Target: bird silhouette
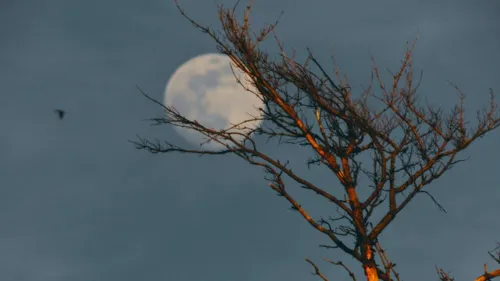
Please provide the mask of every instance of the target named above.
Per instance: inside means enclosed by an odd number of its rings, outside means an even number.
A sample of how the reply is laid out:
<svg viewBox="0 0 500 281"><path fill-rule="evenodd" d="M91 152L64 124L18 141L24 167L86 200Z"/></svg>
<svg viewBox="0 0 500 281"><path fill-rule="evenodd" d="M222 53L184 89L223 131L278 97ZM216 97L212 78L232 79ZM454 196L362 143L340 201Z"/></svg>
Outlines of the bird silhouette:
<svg viewBox="0 0 500 281"><path fill-rule="evenodd" d="M55 109L54 112L58 114L59 119L61 120L63 119L66 112L63 110L59 109Z"/></svg>

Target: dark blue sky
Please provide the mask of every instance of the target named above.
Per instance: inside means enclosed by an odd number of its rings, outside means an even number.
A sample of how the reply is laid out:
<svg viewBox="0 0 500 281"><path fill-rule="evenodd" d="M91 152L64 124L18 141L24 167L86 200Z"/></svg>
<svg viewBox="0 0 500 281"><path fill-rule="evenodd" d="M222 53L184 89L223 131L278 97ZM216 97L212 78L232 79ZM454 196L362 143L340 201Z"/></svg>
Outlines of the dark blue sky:
<svg viewBox="0 0 500 281"><path fill-rule="evenodd" d="M172 1L90 0L2 0L0 8L0 280L52 281L213 280L221 281L316 280L303 257L312 258L332 280L349 280L344 272L319 260L323 256L337 260L345 257L338 252L317 249L326 240L287 207L286 202L270 190L261 170L233 157L200 157L174 154L154 155L135 150L127 141L139 134L186 145L171 127L152 127L140 120L161 114L162 109L140 96L136 84L154 97L161 99L166 81L178 66L196 55L216 51L214 43L180 16ZM456 82L467 95L468 117L475 119L474 109L488 102L488 87L500 92L500 5L498 1L341 1L255 0L252 18L256 28L275 20L281 10L285 11L277 32L287 48L294 47L303 58L308 46L328 66L331 49L354 86L369 83L372 53L381 67L397 67L403 56L405 42L419 36L414 58L416 71L425 71L420 93L436 105L451 107L458 97L446 81ZM434 265L443 266L459 279L470 280L482 273L482 264L489 261L487 253L499 239L500 188L499 131L480 140L462 155L472 160L460 164L429 187L449 214L441 213L426 196L418 197L386 231L381 238L398 267L404 280L436 280ZM291 160L296 170L313 181L338 183L324 171L306 171L307 151L288 146L277 150L275 155ZM219 27L215 1L185 0L179 2L189 14L201 23ZM331 206L316 204L316 197L297 191L313 215L335 211ZM67 116L61 122L53 112L54 107L67 109ZM271 51L277 50L271 39L267 45Z"/></svg>

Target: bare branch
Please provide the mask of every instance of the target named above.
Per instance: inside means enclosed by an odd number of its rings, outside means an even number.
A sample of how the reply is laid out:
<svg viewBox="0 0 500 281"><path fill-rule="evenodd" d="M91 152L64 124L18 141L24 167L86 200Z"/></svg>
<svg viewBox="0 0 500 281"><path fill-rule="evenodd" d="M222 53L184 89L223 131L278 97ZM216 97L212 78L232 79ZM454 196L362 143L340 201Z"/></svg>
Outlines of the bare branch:
<svg viewBox="0 0 500 281"><path fill-rule="evenodd" d="M322 258L326 261L332 264L340 266L349 274L350 278L354 281L356 281L356 279L355 275L345 264L340 261L336 262L337 261L332 261L326 258Z"/></svg>
<svg viewBox="0 0 500 281"><path fill-rule="evenodd" d="M202 120L191 120L181 115L174 107L166 106L139 90L147 98L163 108L165 116L148 119L155 125L167 124L200 133L207 139L198 149L185 149L168 142L152 141L138 136L136 141L130 141L139 149L144 149L152 153L166 153L175 152L202 155L234 155L254 166L262 167L267 175L270 188L288 201L304 220L331 240L332 245L319 245L323 247L340 249L360 263L368 280L393 281L392 274L399 281L399 276L378 241L379 236L403 209L420 193L427 195L441 211L446 211L425 188L464 159L459 159L459 154L477 140L500 126L500 112L491 89L489 105L476 112L477 126L470 126L465 113L465 95L456 85L452 84L458 95L458 102L448 114L427 104L421 105L417 92L422 76L416 81L413 76L412 59L416 40L407 45L400 67L395 71L388 70L391 76L386 84L374 58L370 84L360 93L353 92L348 76L341 74L333 56L334 70L331 76L308 48L305 62L297 62L294 51L289 56L274 30L280 19L258 31L251 30L250 14L253 1L244 9L242 21L235 16L239 0L230 10L218 5L222 31L217 32L192 20L174 0L179 12L195 27L213 39L219 52L230 57L231 66L242 71L253 89L249 89L235 74L236 81L250 94L257 96L266 107L259 109L260 116L249 116L247 120L220 130L205 127ZM279 144L293 144L309 148L312 155L305 164L327 167L339 184L326 183L321 186L315 185L288 167L289 161L282 161L262 152L259 137L278 140ZM315 220L288 191L283 178L289 178L301 188L313 192L334 205L340 215L336 219L326 215ZM272 58L260 45L272 32L279 49L278 58ZM476 281L481 281L498 276L498 271L486 271ZM201 148L207 141L218 144L223 148L216 151ZM363 154L372 156L372 161L366 168L360 160ZM446 272L436 268L441 280L453 280ZM359 175L368 177L368 186L360 186ZM382 211L380 220L374 222L372 215L377 210ZM315 274L326 280L313 263L306 259L315 268ZM360 198L360 191L369 190L367 198ZM355 239L354 247L348 246L346 240ZM343 193L334 197L333 187ZM250 125L257 121L263 126L255 128ZM382 263L381 268L376 262L375 255ZM497 255L489 254L498 262ZM354 280L353 273L346 269Z"/></svg>
<svg viewBox="0 0 500 281"><path fill-rule="evenodd" d="M475 279L475 281L488 281L496 277L499 277L500 275L500 269L495 270L490 272L487 271L487 267L485 263L484 268L484 274L483 274Z"/></svg>
<svg viewBox="0 0 500 281"><path fill-rule="evenodd" d="M305 260L312 265L315 271L315 272L311 274L318 276L324 281L328 281L328 279L320 272L318 267L308 258L305 259Z"/></svg>

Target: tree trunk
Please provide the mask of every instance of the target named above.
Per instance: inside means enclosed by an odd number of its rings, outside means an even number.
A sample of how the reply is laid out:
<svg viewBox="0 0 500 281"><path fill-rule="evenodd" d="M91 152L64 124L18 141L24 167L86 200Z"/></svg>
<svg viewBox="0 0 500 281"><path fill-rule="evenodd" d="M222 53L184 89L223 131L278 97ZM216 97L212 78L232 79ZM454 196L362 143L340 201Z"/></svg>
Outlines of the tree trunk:
<svg viewBox="0 0 500 281"><path fill-rule="evenodd" d="M366 278L367 281L377 281L379 280L376 267L377 266L363 265Z"/></svg>
<svg viewBox="0 0 500 281"><path fill-rule="evenodd" d="M363 247L364 249L363 254L366 261L363 263L363 267L366 278L367 281L378 281L379 279L377 269L377 267L374 259L373 250L370 244L371 243L366 243Z"/></svg>

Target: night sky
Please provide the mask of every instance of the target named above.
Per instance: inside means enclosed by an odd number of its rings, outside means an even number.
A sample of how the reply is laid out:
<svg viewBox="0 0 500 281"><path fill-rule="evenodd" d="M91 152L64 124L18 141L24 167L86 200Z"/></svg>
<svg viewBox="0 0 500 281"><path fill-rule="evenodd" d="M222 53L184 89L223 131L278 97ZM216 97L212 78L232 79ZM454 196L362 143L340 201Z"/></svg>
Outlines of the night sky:
<svg viewBox="0 0 500 281"><path fill-rule="evenodd" d="M136 150L128 140L135 140L135 135L168 140L181 146L190 147L170 126L150 126L144 119L161 115L162 109L140 95L136 85L155 98L162 99L165 84L178 66L194 56L216 51L215 43L182 17L171 0L86 0L0 0L0 280L33 281L111 281L154 280L187 281L202 280L229 281L320 280L310 274L313 268L303 260L307 256L316 262L331 280L350 280L344 271L321 261L321 257L345 261L359 273L360 266L338 251L321 249L316 245L327 243L327 239L311 227L268 187L262 171L233 156L202 157L182 154L152 154ZM275 21L283 9L284 14L276 32L287 48L295 48L299 57L305 57L307 46L331 70L330 54L333 50L339 66L349 77L354 90L370 83L371 53L381 68L395 68L403 58L406 41L419 38L414 55L414 69L424 73L419 93L435 105L450 108L457 100L456 92L447 82L455 82L467 95L466 103L470 120L475 121L475 110L488 102L488 88L500 93L500 2L492 0L478 1L355 1L255 0L252 19L256 28ZM406 208L380 238L396 265L404 280L437 280L434 265L442 267L460 280L470 280L481 274L485 262L492 263L487 254L500 239L500 174L499 129L479 140L460 156L471 160L460 164L427 188L449 213L440 212L428 197L420 196ZM311 151L290 146L276 147L272 142L266 149L281 159L291 161L295 171L313 181L338 187L338 180L323 170L307 170L305 162ZM194 20L219 28L216 1L183 0L179 3ZM333 207L292 185L290 189L314 215L334 213ZM60 121L54 112L56 108L64 108L68 114ZM271 37L266 45L271 53L277 51ZM232 6L234 0L223 2Z"/></svg>

